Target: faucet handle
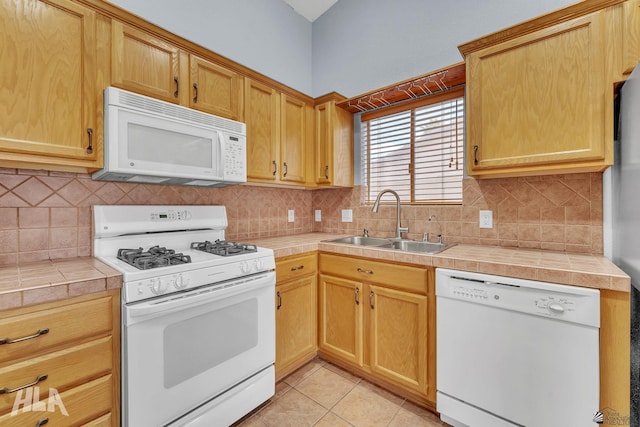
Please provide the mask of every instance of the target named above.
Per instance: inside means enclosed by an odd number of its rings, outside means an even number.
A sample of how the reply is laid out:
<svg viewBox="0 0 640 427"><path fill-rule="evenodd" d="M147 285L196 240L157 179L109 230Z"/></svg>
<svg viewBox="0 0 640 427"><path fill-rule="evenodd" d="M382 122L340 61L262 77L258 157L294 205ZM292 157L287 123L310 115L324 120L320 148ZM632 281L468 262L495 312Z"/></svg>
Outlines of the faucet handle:
<svg viewBox="0 0 640 427"><path fill-rule="evenodd" d="M424 242L428 242L429 240L429 232L423 232L423 234L422 241Z"/></svg>
<svg viewBox="0 0 640 427"><path fill-rule="evenodd" d="M367 229L365 229L367 228L363 229L363 237L369 237L369 233Z"/></svg>

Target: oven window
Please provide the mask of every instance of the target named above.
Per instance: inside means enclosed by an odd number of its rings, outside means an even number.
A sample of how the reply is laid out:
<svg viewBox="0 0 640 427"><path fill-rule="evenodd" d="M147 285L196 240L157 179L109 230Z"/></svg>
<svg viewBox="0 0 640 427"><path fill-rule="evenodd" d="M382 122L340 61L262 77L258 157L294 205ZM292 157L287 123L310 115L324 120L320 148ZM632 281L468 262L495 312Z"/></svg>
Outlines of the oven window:
<svg viewBox="0 0 640 427"><path fill-rule="evenodd" d="M182 382L198 375L231 359L258 345L258 301L256 298L216 310L167 326L164 331L164 388L170 388Z"/></svg>

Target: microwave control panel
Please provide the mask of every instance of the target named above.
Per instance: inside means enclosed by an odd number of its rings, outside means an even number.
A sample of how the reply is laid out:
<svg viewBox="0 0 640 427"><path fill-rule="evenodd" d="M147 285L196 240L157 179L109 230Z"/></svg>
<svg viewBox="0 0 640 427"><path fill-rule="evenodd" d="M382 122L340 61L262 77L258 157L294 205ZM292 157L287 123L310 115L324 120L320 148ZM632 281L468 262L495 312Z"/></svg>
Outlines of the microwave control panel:
<svg viewBox="0 0 640 427"><path fill-rule="evenodd" d="M224 176L225 180L246 181L246 138L243 136L227 135L225 137L224 164Z"/></svg>

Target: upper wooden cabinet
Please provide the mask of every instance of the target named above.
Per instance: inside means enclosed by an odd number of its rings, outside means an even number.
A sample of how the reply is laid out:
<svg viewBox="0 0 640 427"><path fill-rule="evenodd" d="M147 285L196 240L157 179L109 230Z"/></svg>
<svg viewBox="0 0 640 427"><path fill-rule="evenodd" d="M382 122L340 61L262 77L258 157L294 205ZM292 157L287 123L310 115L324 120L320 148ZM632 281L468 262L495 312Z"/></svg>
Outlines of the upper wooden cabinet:
<svg viewBox="0 0 640 427"><path fill-rule="evenodd" d="M314 169L315 183L322 186L353 187L353 114L336 106L337 102L344 100L344 98L334 93L316 100L315 113L315 165Z"/></svg>
<svg viewBox="0 0 640 427"><path fill-rule="evenodd" d="M190 55L190 87L193 92L189 98L189 107L238 121L242 121L242 77L235 72L194 55Z"/></svg>
<svg viewBox="0 0 640 427"><path fill-rule="evenodd" d="M0 62L0 117L0 166L83 172L93 171L102 167L102 149L98 142L97 116L96 103L100 98L100 92L96 90L96 17L93 11L69 0L35 0L13 1L3 0L0 10L0 31L2 58Z"/></svg>
<svg viewBox="0 0 640 427"><path fill-rule="evenodd" d="M179 103L180 79L180 52L178 48L166 42L147 33L128 26L118 21L112 21L112 84L119 87L169 102Z"/></svg>
<svg viewBox="0 0 640 427"><path fill-rule="evenodd" d="M249 181L265 183L306 185L308 164L312 144L313 108L304 101L278 91L264 84L245 78L244 118L247 126L247 176Z"/></svg>
<svg viewBox="0 0 640 427"><path fill-rule="evenodd" d="M467 166L470 175L486 176L552 173L593 170L600 171L612 162L612 133L607 128L606 114L613 114L613 86L609 84L604 64L607 48L603 12L595 12L588 15L555 25L466 54L467 92Z"/></svg>
<svg viewBox="0 0 640 427"><path fill-rule="evenodd" d="M242 77L233 71L195 55L186 52L160 38L143 31L114 20L112 24L112 85L155 98L189 107L234 120L242 121Z"/></svg>
<svg viewBox="0 0 640 427"><path fill-rule="evenodd" d="M623 74L630 74L640 61L640 0L630 0L624 3L624 34L623 67Z"/></svg>

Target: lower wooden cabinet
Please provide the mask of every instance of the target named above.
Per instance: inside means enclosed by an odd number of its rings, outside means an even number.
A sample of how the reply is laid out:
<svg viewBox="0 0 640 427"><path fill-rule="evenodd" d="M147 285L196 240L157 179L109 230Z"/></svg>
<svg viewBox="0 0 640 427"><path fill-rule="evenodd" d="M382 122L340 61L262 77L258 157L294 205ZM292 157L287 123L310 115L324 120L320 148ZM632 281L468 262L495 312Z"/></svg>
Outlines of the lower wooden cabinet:
<svg viewBox="0 0 640 427"><path fill-rule="evenodd" d="M279 380L300 367L315 356L317 352L317 316L316 305L317 297L316 272L317 258L315 253L277 259L276 268L277 283L276 288L276 380Z"/></svg>
<svg viewBox="0 0 640 427"><path fill-rule="evenodd" d="M337 363L415 401L435 408L435 300L432 269L320 253L319 264L319 353L326 359Z"/></svg>
<svg viewBox="0 0 640 427"><path fill-rule="evenodd" d="M112 290L54 302L8 310L0 312L0 371L0 389L9 389L0 395L0 426L33 426L45 424L55 426L115 426L119 425L120 306L119 290Z"/></svg>

